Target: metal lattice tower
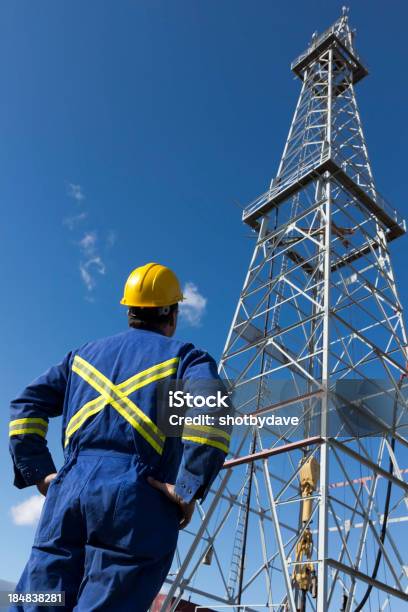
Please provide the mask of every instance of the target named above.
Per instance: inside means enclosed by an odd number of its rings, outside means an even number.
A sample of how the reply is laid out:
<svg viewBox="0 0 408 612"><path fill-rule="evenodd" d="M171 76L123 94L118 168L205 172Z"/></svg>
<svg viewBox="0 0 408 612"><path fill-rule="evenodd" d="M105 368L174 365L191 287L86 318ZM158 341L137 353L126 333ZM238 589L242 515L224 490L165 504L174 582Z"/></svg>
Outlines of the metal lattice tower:
<svg viewBox="0 0 408 612"><path fill-rule="evenodd" d="M303 84L279 168L267 191L244 209L243 220L255 231L255 247L220 363L220 372L233 388L237 414L299 416L299 425L235 428L232 455L188 532L182 536L169 580L169 593L162 609L175 609L179 600L190 597L195 603L239 609L298 610L402 610L408 607L407 527L408 485L404 480L408 459L406 428L392 428L386 414L405 415L407 343L402 314L389 254L389 243L405 233L405 222L376 190L354 91L355 84L368 74L357 52L345 9L339 20L320 36L314 35L308 49L292 63L292 69ZM366 384L385 401L386 417L367 436L350 411L333 418L332 390L349 381Z"/></svg>

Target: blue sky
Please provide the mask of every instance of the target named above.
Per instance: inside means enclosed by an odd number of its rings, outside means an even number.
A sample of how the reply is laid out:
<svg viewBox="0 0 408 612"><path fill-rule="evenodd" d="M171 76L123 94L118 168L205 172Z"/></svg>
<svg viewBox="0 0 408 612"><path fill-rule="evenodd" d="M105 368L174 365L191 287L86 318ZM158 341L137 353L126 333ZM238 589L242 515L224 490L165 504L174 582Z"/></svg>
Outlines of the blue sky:
<svg viewBox="0 0 408 612"><path fill-rule="evenodd" d="M0 424L3 435L0 459L3 486L0 513L0 538L8 553L0 558L0 578L16 580L29 553L34 527L14 524L10 509L33 495L32 489L20 492L12 487L12 473L7 451L8 402L28 382L71 349L92 338L119 332L125 326L125 314L119 302L124 281L131 268L155 259L174 268L184 283L190 283L197 307L183 322L178 336L192 341L219 357L247 267L252 245L250 233L240 222L240 207L264 190L276 169L299 91L299 83L289 71L290 61L305 48L314 30L321 31L339 16L342 2L315 0L276 3L264 0L138 0L70 2L5 0L0 6L0 197L2 216L0 248L4 291L0 302L3 346L0 358L2 375ZM372 72L356 89L378 188L403 214L406 210L405 162L407 86L404 63L407 8L402 0L391 3L351 1L351 24L357 28L357 45ZM404 279L406 245L402 240L392 244L397 278ZM51 428L50 444L59 462L57 423ZM408 284L400 281L401 300L408 304Z"/></svg>

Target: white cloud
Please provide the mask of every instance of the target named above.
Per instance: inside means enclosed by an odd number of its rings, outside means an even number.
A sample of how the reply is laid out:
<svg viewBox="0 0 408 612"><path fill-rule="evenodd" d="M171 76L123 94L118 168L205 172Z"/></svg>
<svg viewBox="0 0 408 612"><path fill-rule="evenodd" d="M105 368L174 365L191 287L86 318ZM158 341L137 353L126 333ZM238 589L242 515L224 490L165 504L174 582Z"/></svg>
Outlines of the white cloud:
<svg viewBox="0 0 408 612"><path fill-rule="evenodd" d="M91 292L96 288L96 275L105 275L106 267L104 262L98 251L98 241L97 234L95 231L85 232L78 244L85 259L80 262L79 268L81 277L88 291Z"/></svg>
<svg viewBox="0 0 408 612"><path fill-rule="evenodd" d="M106 272L106 267L103 261L100 256L96 256L91 258L84 262L81 262L79 267L80 271L81 277L88 291L93 291L96 285L96 281L95 274L104 275Z"/></svg>
<svg viewBox="0 0 408 612"><path fill-rule="evenodd" d="M63 219L63 224L67 226L70 231L74 230L76 226L86 219L87 215L86 211L81 213L77 215L74 215L70 216Z"/></svg>
<svg viewBox="0 0 408 612"><path fill-rule="evenodd" d="M92 291L95 286L95 283L93 278L91 274L88 270L86 264L80 263L79 268L81 277L88 291Z"/></svg>
<svg viewBox="0 0 408 612"><path fill-rule="evenodd" d="M84 234L79 243L80 248L85 255L91 256L95 253L96 249L97 240L97 236L95 231L91 231Z"/></svg>
<svg viewBox="0 0 408 612"><path fill-rule="evenodd" d="M206 309L207 300L199 291L196 285L191 282L187 282L184 287L183 293L186 300L180 303L180 315L190 326L199 326Z"/></svg>
<svg viewBox="0 0 408 612"><path fill-rule="evenodd" d="M14 524L19 526L32 525L36 525L40 517L45 498L40 495L34 495L19 504L11 507L11 514Z"/></svg>
<svg viewBox="0 0 408 612"><path fill-rule="evenodd" d="M72 183L68 183L68 196L72 198L78 202L84 201L85 197L83 193L81 185Z"/></svg>
<svg viewBox="0 0 408 612"><path fill-rule="evenodd" d="M87 223L82 231L82 238L79 232L81 223L85 221L88 217L88 212L84 206L80 213L71 215L63 219L63 224L71 231L75 230L76 238L75 243L80 252L79 271L82 280L88 292L84 299L90 302L95 302L94 297L90 295L96 287L98 275L104 275L106 272L106 266L103 258L103 254L108 249L112 248L116 242L116 232L112 229L103 234L103 239L98 238L100 233L93 229L88 229L89 225ZM67 195L79 203L86 199L80 184L68 183Z"/></svg>

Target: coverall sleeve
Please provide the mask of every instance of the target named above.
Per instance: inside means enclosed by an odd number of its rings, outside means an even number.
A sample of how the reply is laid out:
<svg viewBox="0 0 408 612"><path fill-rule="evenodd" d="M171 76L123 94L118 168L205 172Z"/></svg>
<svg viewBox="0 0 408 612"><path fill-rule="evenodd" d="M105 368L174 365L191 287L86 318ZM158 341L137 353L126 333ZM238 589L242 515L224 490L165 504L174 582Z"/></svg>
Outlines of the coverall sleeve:
<svg viewBox="0 0 408 612"><path fill-rule="evenodd" d="M183 451L182 458L175 486L175 492L187 503L194 499L204 500L229 451L230 436L232 427L224 423L220 424L226 416L232 414L232 407L224 385L219 377L216 364L212 357L206 352L193 348L189 352L181 365L181 374L184 391L196 396L202 396L207 397L219 394L225 400L218 401L216 406L191 407L186 409L185 416L193 417L208 415L211 425L185 425L182 433Z"/></svg>
<svg viewBox="0 0 408 612"><path fill-rule="evenodd" d="M18 488L24 488L36 484L49 474L57 471L47 445L46 436L49 418L60 416L63 411L64 398L68 380L71 353L69 353L60 364L52 367L44 374L32 382L16 399L11 402L11 411L9 427L10 449L15 474L14 485Z"/></svg>

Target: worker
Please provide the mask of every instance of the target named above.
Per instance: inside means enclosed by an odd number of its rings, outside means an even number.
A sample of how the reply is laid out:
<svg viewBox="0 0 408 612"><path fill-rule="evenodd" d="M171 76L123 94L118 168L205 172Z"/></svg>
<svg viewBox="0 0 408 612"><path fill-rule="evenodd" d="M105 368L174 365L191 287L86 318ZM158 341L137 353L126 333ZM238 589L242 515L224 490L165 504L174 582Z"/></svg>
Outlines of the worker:
<svg viewBox="0 0 408 612"><path fill-rule="evenodd" d="M207 393L209 380L221 385L215 362L206 352L173 338L176 329L179 303L183 298L177 276L168 268L153 262L133 270L125 285L122 304L127 307L129 329L114 336L90 342L66 355L63 361L30 384L11 405L10 445L15 475L14 484L19 488L35 485L46 498L30 556L16 589L20 593L50 592L65 593L65 609L86 612L90 610L146 612L166 578L175 552L179 529L187 526L191 520L196 500L205 498L228 453L230 429L211 425L186 427L181 437L165 435L158 425L157 389L161 381L182 381L197 393L202 388ZM46 435L49 419L61 415L65 463L58 473L47 446ZM190 414L211 413L216 424L218 415L225 412L225 406L206 408L190 408ZM11 609L36 611L42 609L41 605L17 603Z"/></svg>

